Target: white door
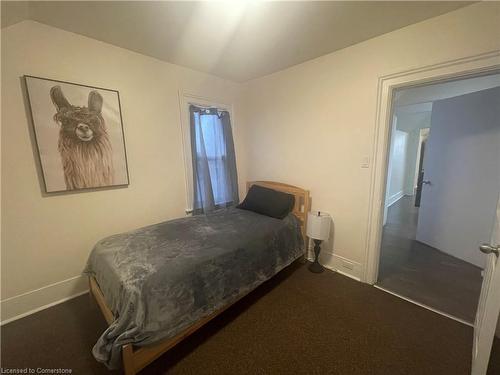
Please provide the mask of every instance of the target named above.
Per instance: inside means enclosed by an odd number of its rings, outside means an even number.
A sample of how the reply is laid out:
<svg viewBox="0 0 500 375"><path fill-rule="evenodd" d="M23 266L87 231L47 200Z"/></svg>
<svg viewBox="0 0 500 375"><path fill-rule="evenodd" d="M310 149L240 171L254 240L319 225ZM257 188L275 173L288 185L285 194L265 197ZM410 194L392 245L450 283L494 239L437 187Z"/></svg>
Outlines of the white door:
<svg viewBox="0 0 500 375"><path fill-rule="evenodd" d="M500 169L499 165L500 155L500 87L433 102L430 131L424 157L424 180L419 211L416 239L455 257L483 268L485 264L485 257L477 250L479 245L489 237L500 185Z"/></svg>
<svg viewBox="0 0 500 375"><path fill-rule="evenodd" d="M499 259L500 239L500 198L499 196L496 212L496 219L493 228L490 243L481 246L481 251L485 253L486 261L480 298L474 326L472 370L472 375L485 375L487 371L490 354L500 311L500 263Z"/></svg>

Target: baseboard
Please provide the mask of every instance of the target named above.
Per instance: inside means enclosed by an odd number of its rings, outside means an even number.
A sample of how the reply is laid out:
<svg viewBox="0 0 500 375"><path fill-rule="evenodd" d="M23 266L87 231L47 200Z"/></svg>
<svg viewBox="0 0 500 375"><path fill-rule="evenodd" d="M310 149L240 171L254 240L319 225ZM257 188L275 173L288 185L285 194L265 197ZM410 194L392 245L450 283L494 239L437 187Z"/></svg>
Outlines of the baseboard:
<svg viewBox="0 0 500 375"><path fill-rule="evenodd" d="M409 189L404 191L404 196L414 196L415 194L415 193L414 189Z"/></svg>
<svg viewBox="0 0 500 375"><path fill-rule="evenodd" d="M351 278L357 281L361 281L363 273L363 268L361 264L344 257L334 254L330 251L326 251L323 249L320 254L320 263L326 268L334 271ZM311 249L309 249L307 259L311 261L314 260Z"/></svg>
<svg viewBox="0 0 500 375"><path fill-rule="evenodd" d="M0 301L1 309L1 319L0 326L42 310L74 298L87 292L88 288L87 278L82 275L78 275L68 279L48 285L38 289L34 290L15 296Z"/></svg>
<svg viewBox="0 0 500 375"><path fill-rule="evenodd" d="M323 258L326 265L340 273L344 275L352 278L358 281L361 281L363 273L363 268L361 264L344 257L332 253L326 252L325 253Z"/></svg>
<svg viewBox="0 0 500 375"><path fill-rule="evenodd" d="M405 196L404 191L400 191L395 194L391 196L387 199L387 207L391 206L392 205L398 201L404 196Z"/></svg>

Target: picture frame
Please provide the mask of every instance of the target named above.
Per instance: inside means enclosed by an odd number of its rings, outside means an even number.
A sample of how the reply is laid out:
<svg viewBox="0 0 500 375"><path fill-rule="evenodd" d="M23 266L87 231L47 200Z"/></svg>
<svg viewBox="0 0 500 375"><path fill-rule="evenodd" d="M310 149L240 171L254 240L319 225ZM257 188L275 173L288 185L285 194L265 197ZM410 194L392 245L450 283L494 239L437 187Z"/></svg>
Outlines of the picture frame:
<svg viewBox="0 0 500 375"><path fill-rule="evenodd" d="M104 188L129 186L129 173L119 92L116 90L29 75L25 75L24 78L37 152L46 193L56 193Z"/></svg>

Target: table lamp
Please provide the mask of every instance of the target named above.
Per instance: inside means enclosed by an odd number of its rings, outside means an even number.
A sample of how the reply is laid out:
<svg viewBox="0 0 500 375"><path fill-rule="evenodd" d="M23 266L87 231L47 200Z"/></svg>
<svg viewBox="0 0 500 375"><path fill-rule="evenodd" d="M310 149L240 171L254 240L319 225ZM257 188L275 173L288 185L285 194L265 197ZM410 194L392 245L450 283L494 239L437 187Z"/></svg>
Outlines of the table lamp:
<svg viewBox="0 0 500 375"><path fill-rule="evenodd" d="M313 239L315 246L314 245L315 260L308 268L311 272L316 273L320 273L324 271L324 267L320 264L318 260L321 249L320 245L322 241L327 240L329 237L330 232L331 218L329 214L322 212L319 211L315 212L308 212L307 229L307 236Z"/></svg>

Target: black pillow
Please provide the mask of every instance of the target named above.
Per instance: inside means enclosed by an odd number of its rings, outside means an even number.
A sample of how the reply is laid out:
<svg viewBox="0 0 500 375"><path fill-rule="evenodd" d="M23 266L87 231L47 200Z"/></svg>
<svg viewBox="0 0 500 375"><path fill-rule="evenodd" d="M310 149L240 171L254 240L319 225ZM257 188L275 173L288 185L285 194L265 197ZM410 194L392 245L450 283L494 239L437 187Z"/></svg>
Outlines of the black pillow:
<svg viewBox="0 0 500 375"><path fill-rule="evenodd" d="M281 192L268 188L257 185L252 185L242 203L237 206L237 208L251 211L278 219L282 219L288 215L293 209L295 201L295 197L293 195Z"/></svg>

